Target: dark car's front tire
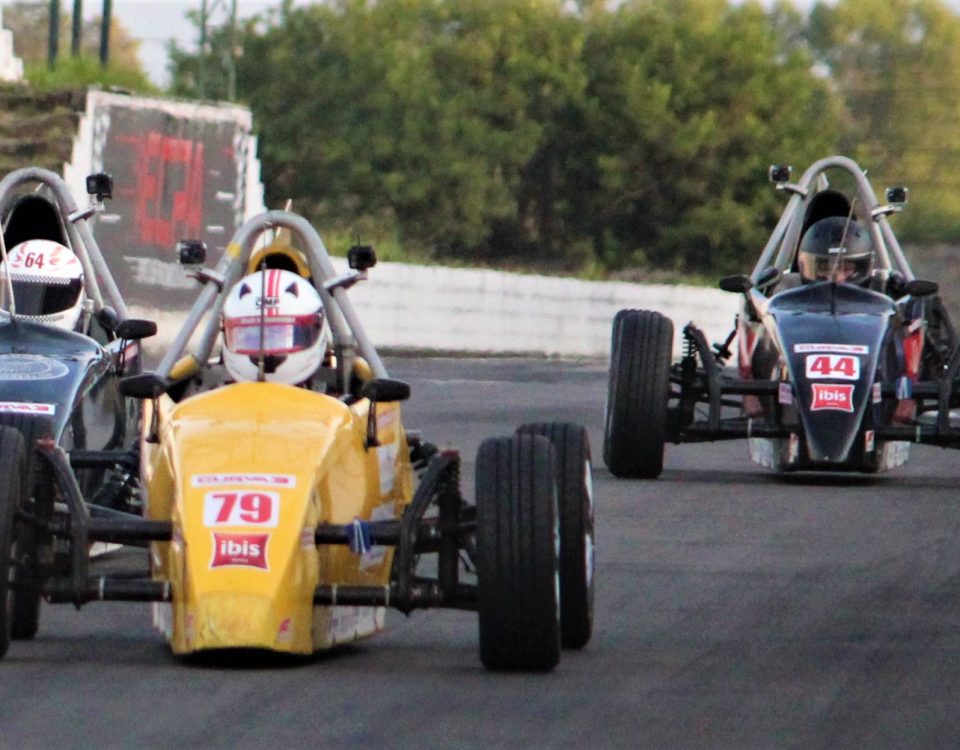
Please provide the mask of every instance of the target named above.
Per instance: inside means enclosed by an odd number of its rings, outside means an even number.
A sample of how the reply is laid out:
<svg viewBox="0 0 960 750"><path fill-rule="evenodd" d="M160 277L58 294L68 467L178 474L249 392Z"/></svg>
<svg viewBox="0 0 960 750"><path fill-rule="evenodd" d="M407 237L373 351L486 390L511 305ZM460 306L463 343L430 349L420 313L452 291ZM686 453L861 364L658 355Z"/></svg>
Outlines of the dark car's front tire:
<svg viewBox="0 0 960 750"><path fill-rule="evenodd" d="M656 478L662 471L667 422L667 409L670 392L670 372L673 342L673 325L671 320L658 312L639 310L621 310L615 316L613 325L604 436L604 462L615 476L625 478Z"/></svg>

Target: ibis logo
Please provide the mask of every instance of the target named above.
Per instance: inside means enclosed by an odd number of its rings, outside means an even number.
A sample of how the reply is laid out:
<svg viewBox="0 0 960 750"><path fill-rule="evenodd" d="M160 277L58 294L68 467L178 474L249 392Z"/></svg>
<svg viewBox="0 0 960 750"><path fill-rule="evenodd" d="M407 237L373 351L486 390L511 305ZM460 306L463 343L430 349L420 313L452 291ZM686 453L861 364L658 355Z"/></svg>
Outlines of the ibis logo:
<svg viewBox="0 0 960 750"><path fill-rule="evenodd" d="M270 534L220 533L214 532L213 537L213 555L210 568L229 567L247 567L268 570L266 550Z"/></svg>
<svg viewBox="0 0 960 750"><path fill-rule="evenodd" d="M854 412L853 403L853 394L854 384L822 384L816 383L812 386L811 411L828 410L836 410L850 413Z"/></svg>

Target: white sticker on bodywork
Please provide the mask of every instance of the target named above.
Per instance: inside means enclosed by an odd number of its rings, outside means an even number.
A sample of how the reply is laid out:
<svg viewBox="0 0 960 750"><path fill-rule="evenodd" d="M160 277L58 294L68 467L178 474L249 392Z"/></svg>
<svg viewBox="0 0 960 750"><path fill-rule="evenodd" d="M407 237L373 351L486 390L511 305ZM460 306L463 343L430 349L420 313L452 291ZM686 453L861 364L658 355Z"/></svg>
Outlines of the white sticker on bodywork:
<svg viewBox="0 0 960 750"><path fill-rule="evenodd" d="M55 379L65 376L69 371L66 365L55 359L39 355L21 355L7 354L0 357L0 380L17 381L29 381Z"/></svg>
<svg viewBox="0 0 960 750"><path fill-rule="evenodd" d="M863 345L828 343L807 343L803 344L794 344L794 353L828 353L851 354L859 354L864 355L869 354L869 346Z"/></svg>
<svg viewBox="0 0 960 750"><path fill-rule="evenodd" d="M836 354L819 353L806 356L805 374L808 379L829 379L858 380L860 376L860 360L858 356Z"/></svg>
<svg viewBox="0 0 960 750"><path fill-rule="evenodd" d="M778 402L782 405L793 405L793 391L790 383L780 383L778 391Z"/></svg>
<svg viewBox="0 0 960 750"><path fill-rule="evenodd" d="M387 547L375 544L368 551L361 556L360 565L360 569L365 569L376 566L381 564L385 558ZM396 514L395 509L395 504L392 502L381 504L374 508L370 516L370 521L375 522L394 519Z"/></svg>
<svg viewBox="0 0 960 750"><path fill-rule="evenodd" d="M41 415L54 415L56 410L56 404L44 403L37 403L15 402L4 401L0 403L0 413L30 414Z"/></svg>
<svg viewBox="0 0 960 750"><path fill-rule="evenodd" d="M371 635L383 629L385 621L385 607L333 606L331 610L331 615L327 635L331 644L348 642L360 638Z"/></svg>
<svg viewBox="0 0 960 750"><path fill-rule="evenodd" d="M393 489L396 475L396 461L398 453L399 441L376 447L379 467L379 473L380 495L384 496L390 493Z"/></svg>
<svg viewBox="0 0 960 750"><path fill-rule="evenodd" d="M229 526L246 526L277 527L279 518L280 498L278 492L264 491L244 491L217 490L204 493L204 527Z"/></svg>

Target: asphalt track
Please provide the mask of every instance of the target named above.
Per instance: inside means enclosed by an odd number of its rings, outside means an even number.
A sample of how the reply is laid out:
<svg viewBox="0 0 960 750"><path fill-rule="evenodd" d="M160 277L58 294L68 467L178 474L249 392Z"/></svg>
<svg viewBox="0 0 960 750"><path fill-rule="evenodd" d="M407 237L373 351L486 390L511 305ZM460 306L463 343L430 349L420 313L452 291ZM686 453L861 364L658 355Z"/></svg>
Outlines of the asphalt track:
<svg viewBox="0 0 960 750"><path fill-rule="evenodd" d="M478 661L476 617L466 612L426 612L388 616L388 632L372 640L309 660L247 662L243 667L176 660L149 625L147 605L46 606L37 640L14 643L0 667L0 748L577 748L954 748L960 745L960 453L916 448L908 466L882 478L800 476L784 481L749 463L743 443L668 446L665 473L656 481L615 481L600 461L606 366L592 361L390 359L391 375L409 380L415 389L404 420L434 442L463 449L466 491L471 492L473 457L482 437L508 433L523 420L582 421L591 431L597 511L597 602L595 637L583 652L565 652L558 670L544 676L486 673Z"/></svg>

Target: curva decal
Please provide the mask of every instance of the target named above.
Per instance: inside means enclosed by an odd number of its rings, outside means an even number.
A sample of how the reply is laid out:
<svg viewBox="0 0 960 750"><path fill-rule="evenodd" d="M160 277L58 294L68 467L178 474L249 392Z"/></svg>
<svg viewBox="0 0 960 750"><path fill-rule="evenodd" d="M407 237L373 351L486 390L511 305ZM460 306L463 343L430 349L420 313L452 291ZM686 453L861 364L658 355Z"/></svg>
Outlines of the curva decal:
<svg viewBox="0 0 960 750"><path fill-rule="evenodd" d="M813 383L812 388L811 411L832 410L852 413L854 411L853 404L853 384L829 384Z"/></svg>
<svg viewBox="0 0 960 750"><path fill-rule="evenodd" d="M0 413L30 414L33 415L54 415L56 410L56 404L48 403L32 403L20 402L0 401Z"/></svg>
<svg viewBox="0 0 960 750"><path fill-rule="evenodd" d="M856 354L865 355L869 354L869 346L863 345L828 343L802 343L794 345L794 353L823 353Z"/></svg>
<svg viewBox="0 0 960 750"><path fill-rule="evenodd" d="M10 354L0 356L0 380L15 381L28 381L57 379L66 375L69 371L67 366L55 359L39 355L28 355Z"/></svg>
<svg viewBox="0 0 960 750"><path fill-rule="evenodd" d="M282 488L294 488L296 484L296 476L283 474L249 473L220 473L218 474L199 474L191 476L191 486L197 488L219 486L264 486Z"/></svg>

